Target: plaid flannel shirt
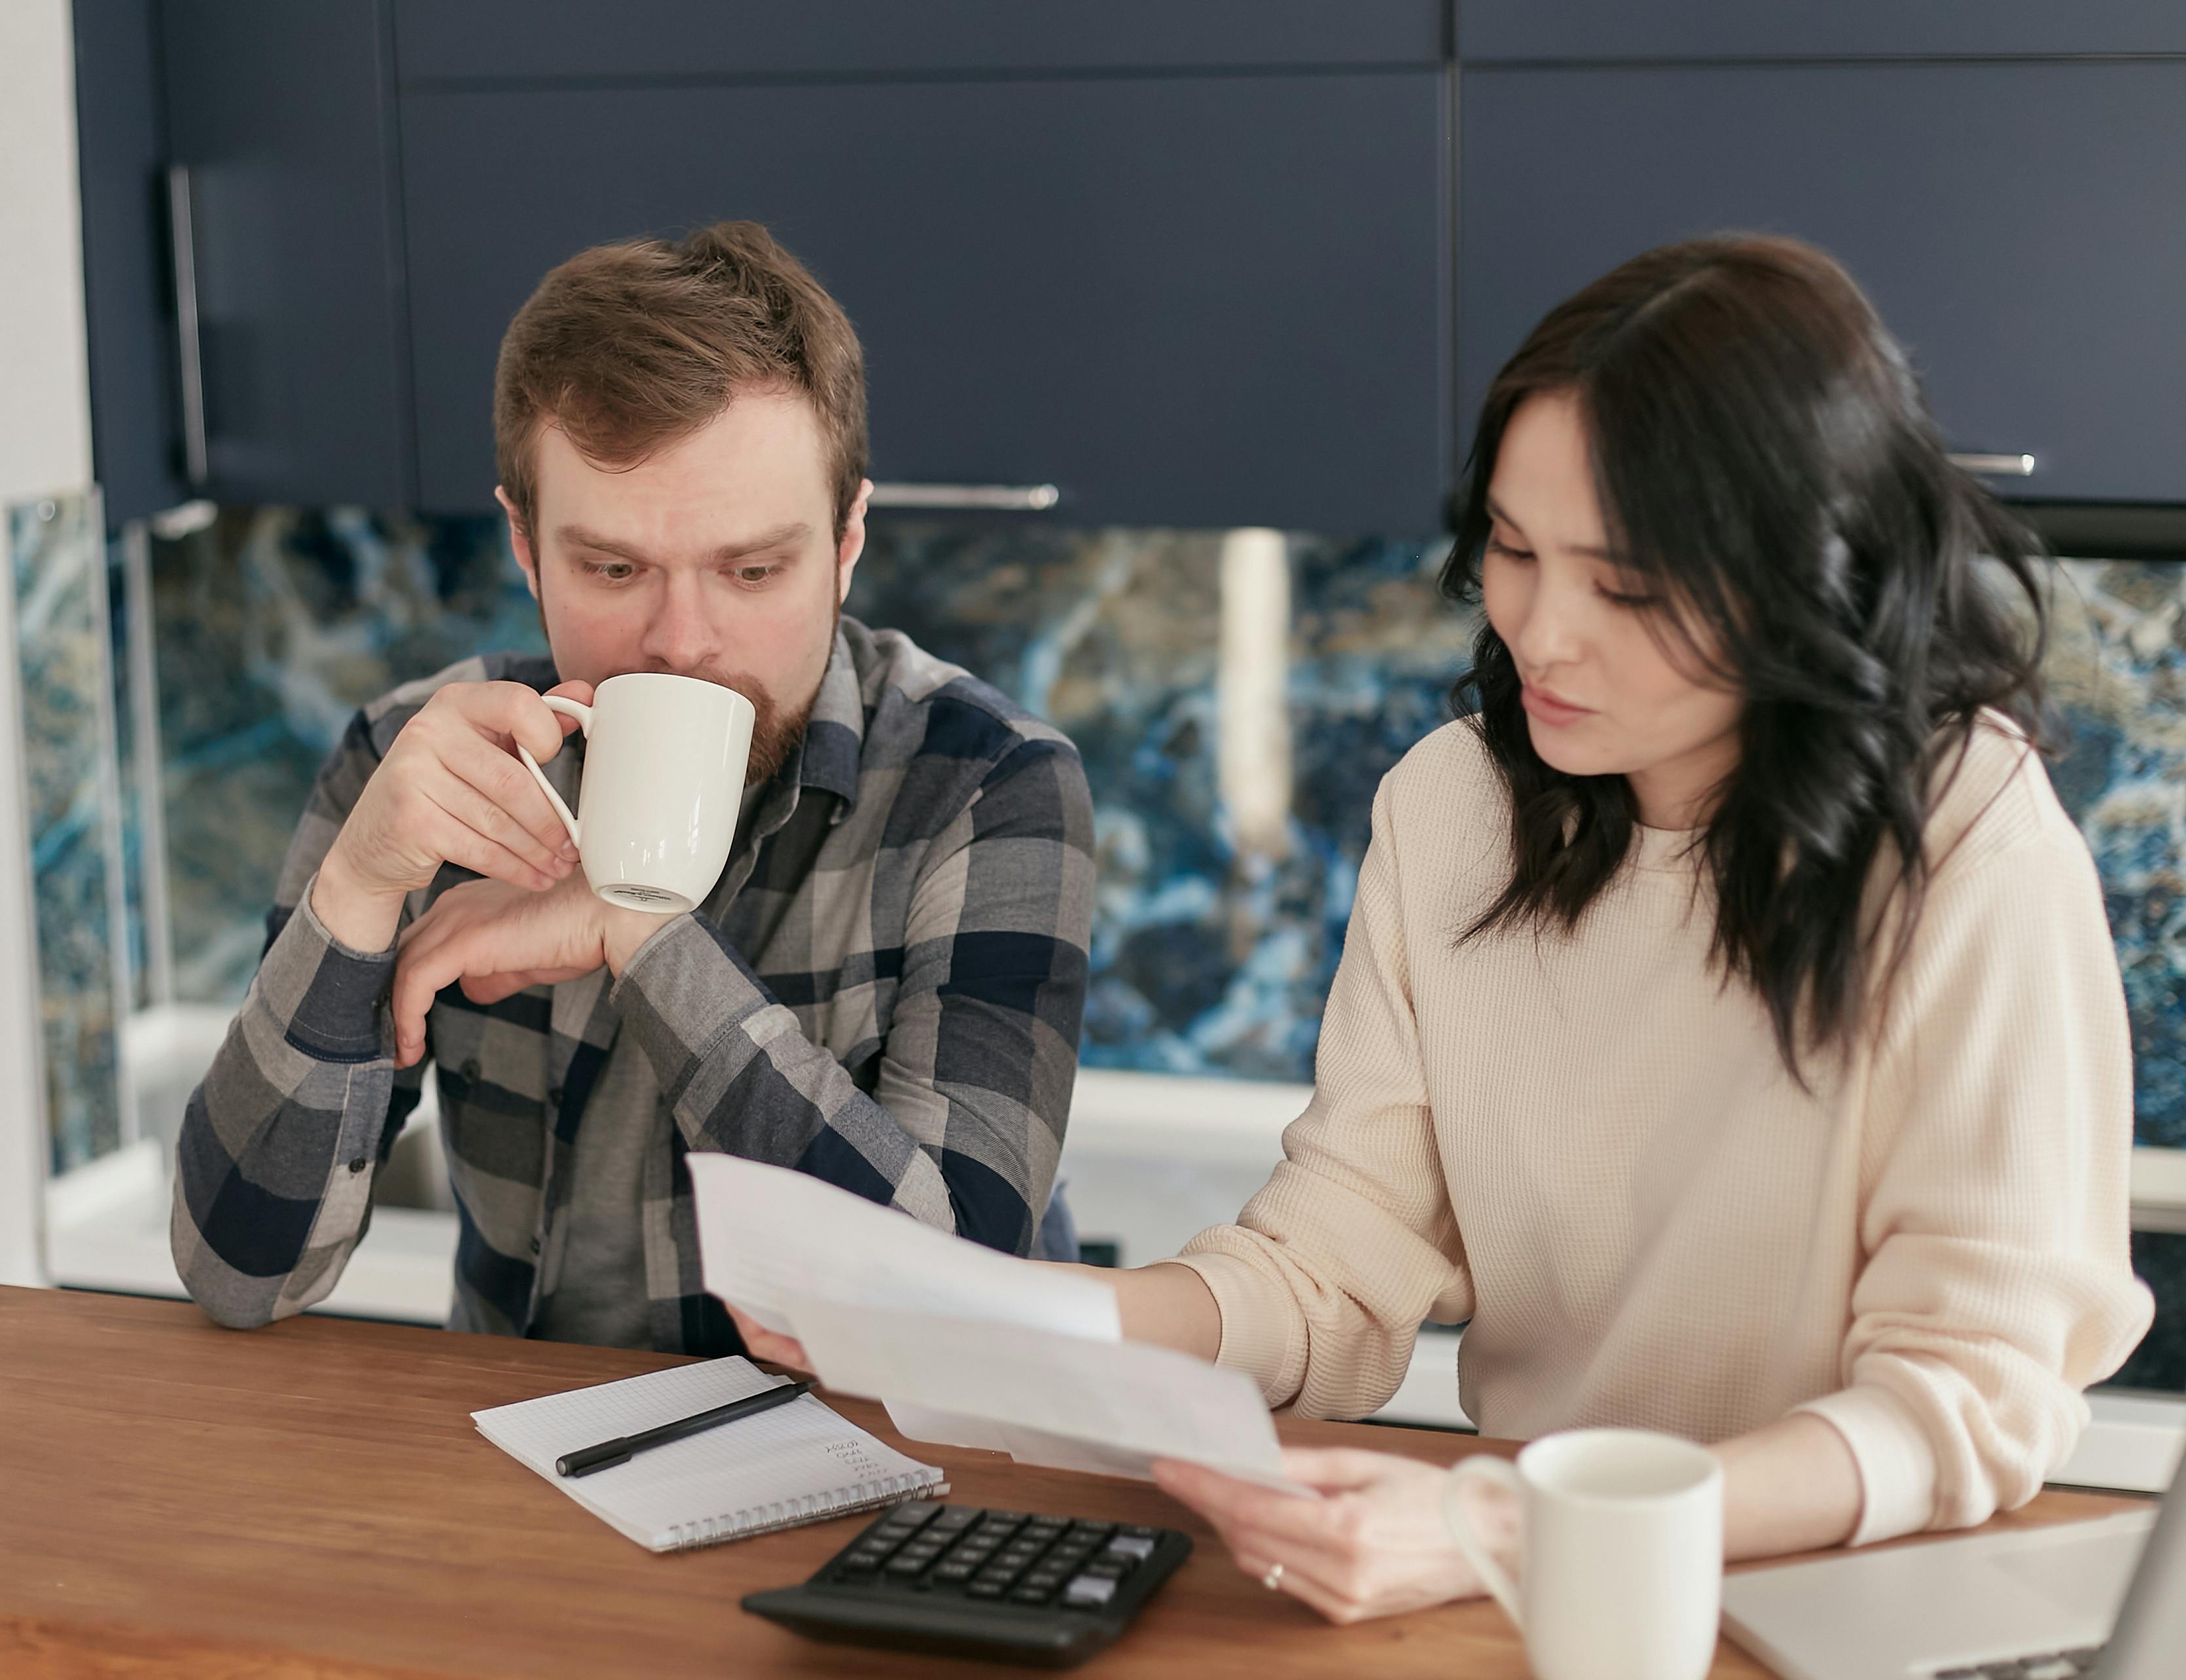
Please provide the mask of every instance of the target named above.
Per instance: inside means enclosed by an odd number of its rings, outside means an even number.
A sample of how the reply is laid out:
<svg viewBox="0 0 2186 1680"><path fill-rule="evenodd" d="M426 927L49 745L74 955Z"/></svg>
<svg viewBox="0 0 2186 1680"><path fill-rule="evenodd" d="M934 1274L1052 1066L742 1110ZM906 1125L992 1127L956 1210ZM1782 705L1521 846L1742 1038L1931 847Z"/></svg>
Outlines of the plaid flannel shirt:
<svg viewBox="0 0 2186 1680"><path fill-rule="evenodd" d="M372 1178L419 1096L427 1061L438 1070L444 1145L461 1223L451 1328L524 1335L552 1302L563 1256L577 1128L617 1031L636 1033L675 1121L642 1178L643 1260L650 1327L659 1349L713 1354L737 1346L726 1312L703 1291L686 1154L717 1150L801 1170L1001 1251L1026 1252L1055 1172L1076 1069L1093 888L1091 804L1078 754L1064 736L897 634L844 620L801 748L768 786L706 904L667 921L612 982L607 971L480 1006L449 987L429 1011L425 1061L396 1071L389 1002L395 949L362 953L334 940L308 905L317 866L397 732L443 682L512 678L543 691L558 680L545 658L493 654L402 687L361 712L322 770L282 871L261 967L206 1078L190 1099L180 1140L171 1235L179 1275L204 1310L225 1324L261 1324L323 1299L369 1225ZM573 804L584 739L574 735L545 769ZM450 866L405 904L405 924L468 872Z"/></svg>

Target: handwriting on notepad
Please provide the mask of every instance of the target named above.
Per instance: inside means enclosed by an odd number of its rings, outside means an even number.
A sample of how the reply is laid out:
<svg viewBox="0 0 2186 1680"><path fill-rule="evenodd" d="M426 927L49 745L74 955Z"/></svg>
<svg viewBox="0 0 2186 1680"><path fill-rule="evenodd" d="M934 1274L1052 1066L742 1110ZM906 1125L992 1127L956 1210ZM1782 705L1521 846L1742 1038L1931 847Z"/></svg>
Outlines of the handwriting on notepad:
<svg viewBox="0 0 2186 1680"><path fill-rule="evenodd" d="M855 1440L833 1439L819 1443L828 1455L860 1477L876 1476L883 1473L883 1466Z"/></svg>

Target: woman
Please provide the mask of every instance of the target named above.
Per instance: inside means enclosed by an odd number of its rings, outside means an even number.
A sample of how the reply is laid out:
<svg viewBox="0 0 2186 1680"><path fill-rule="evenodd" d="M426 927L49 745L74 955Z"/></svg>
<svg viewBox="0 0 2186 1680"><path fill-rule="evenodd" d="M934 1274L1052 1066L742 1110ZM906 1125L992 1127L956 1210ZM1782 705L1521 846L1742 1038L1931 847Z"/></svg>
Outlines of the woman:
<svg viewBox="0 0 2186 1680"><path fill-rule="evenodd" d="M1299 1415L1359 1417L1397 1389L1421 1320L1465 1323L1460 1393L1486 1435L1521 1437L1589 1424L1651 1427L1715 1444L1726 1466L1726 1551L1744 1558L1975 1523L2033 1496L2085 1422L2082 1388L2114 1370L2150 1320L2126 1251L2132 1073L2121 988L2092 861L2040 766L2037 652L1979 572L1984 557L2042 613L2025 536L1944 455L1903 356L1848 276L1820 253L1785 239L1722 238L1663 248L1629 261L1549 315L1487 396L1445 591L1482 600L1486 617L1455 721L1421 742L1383 782L1307 1112L1286 1132L1284 1161L1233 1225L1203 1232L1177 1260L1114 1274L1126 1332L1239 1368ZM1478 1590L1443 1524L1440 1470L1379 1453L1289 1453L1290 1473L1324 1493L1306 1500L1182 1464L1160 1466L1162 1485L1212 1520L1244 1570L1340 1621L1401 1610Z"/></svg>

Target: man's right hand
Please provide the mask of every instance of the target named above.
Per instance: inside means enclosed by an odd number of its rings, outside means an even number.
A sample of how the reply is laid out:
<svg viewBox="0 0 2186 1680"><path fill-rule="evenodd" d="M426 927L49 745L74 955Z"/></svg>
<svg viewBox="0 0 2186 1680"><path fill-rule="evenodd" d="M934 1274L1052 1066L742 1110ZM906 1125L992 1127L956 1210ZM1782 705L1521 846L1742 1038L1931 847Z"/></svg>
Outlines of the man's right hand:
<svg viewBox="0 0 2186 1680"><path fill-rule="evenodd" d="M732 1304L727 1309L744 1344L747 1355L753 1359L810 1373L811 1369L810 1359L799 1341L765 1329Z"/></svg>
<svg viewBox="0 0 2186 1680"><path fill-rule="evenodd" d="M322 862L311 899L312 909L337 939L356 950L381 951L393 940L407 893L429 884L445 862L530 890L544 890L569 876L578 856L558 815L513 749L519 742L541 762L553 758L576 723L546 707L537 692L520 682L453 683L439 689L398 733ZM591 686L570 682L549 692L589 703Z"/></svg>

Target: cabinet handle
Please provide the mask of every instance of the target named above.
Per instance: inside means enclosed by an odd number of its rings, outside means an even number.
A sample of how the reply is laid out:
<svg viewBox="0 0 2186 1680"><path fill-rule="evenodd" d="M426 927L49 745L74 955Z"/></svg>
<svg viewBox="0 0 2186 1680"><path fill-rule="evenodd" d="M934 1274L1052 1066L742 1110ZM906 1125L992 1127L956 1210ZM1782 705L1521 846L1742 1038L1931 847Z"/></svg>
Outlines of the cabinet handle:
<svg viewBox="0 0 2186 1680"><path fill-rule="evenodd" d="M210 476L190 174L186 165L171 165L165 173L177 315L185 474L191 486L202 485Z"/></svg>
<svg viewBox="0 0 2186 1680"><path fill-rule="evenodd" d="M910 508L951 511L965 510L1038 512L1056 507L1061 498L1061 491L1052 483L1030 485L962 484L888 482L875 484L868 505L877 508Z"/></svg>
<svg viewBox="0 0 2186 1680"><path fill-rule="evenodd" d="M1969 473L1985 475L2024 477L2031 476L2036 469L2036 457L2031 454L1953 453L1947 457L1952 464Z"/></svg>

